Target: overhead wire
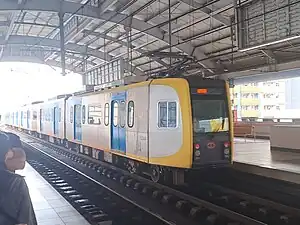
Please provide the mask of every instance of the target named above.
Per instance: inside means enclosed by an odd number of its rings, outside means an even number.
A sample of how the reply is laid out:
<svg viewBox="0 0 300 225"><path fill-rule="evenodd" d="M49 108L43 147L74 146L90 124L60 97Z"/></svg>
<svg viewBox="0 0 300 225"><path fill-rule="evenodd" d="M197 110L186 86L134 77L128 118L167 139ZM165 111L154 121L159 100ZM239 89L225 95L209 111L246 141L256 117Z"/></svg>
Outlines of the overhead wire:
<svg viewBox="0 0 300 225"><path fill-rule="evenodd" d="M229 28L232 26L238 25L243 22L243 21L238 21L239 22L235 22L227 26L226 25L219 28L215 29L212 31L197 35L193 37L187 39L183 41L176 44L174 44L170 47L175 47L179 45L200 37L211 33L220 31L224 29ZM256 15L250 18L244 19L245 22L246 20L247 21L260 16L268 14L286 7L289 7L296 4L300 2L300 1L294 1L296 2L289 3L282 6L261 14ZM160 27L164 25L170 21L167 21L147 28L137 32L138 33L133 34L133 36L148 31L157 27ZM76 11L71 14L72 15L76 15L78 11L79 11L85 7L90 1L91 0L88 0L85 4L81 5ZM193 11L196 11L204 7L207 7L207 4L205 4L200 7L193 9ZM32 46L30 47L33 47L39 44L43 41L43 38L40 38L42 39ZM180 16L172 18L172 22L173 21L185 15L180 15ZM218 1L216 0L214 1L209 2L209 5L214 3ZM206 59L199 59L198 62L205 60ZM118 41L124 40L124 38L123 38ZM225 10L229 10L231 8L228 8ZM56 29L60 28L59 27L59 26L55 28ZM187 13L192 13L190 12L189 12ZM197 20L196 24L198 22ZM89 52L88 50L87 54ZM123 20L125 19L124 17Z"/></svg>

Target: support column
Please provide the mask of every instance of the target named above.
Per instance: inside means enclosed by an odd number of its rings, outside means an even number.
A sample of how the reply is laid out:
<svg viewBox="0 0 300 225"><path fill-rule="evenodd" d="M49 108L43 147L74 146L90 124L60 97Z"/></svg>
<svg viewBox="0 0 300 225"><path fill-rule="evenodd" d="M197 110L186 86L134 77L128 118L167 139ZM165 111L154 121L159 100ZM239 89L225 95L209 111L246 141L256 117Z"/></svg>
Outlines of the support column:
<svg viewBox="0 0 300 225"><path fill-rule="evenodd" d="M87 76L86 72L87 68L87 46L85 46L85 55L83 55L82 66L82 83L83 85L87 85Z"/></svg>
<svg viewBox="0 0 300 225"><path fill-rule="evenodd" d="M169 0L168 3L168 17L169 21L168 25L169 41L169 51L170 55L169 62L169 66L171 69L172 65L172 60L171 56L172 50L172 26L171 17L172 13L171 8L172 7L171 4L171 0Z"/></svg>
<svg viewBox="0 0 300 225"><path fill-rule="evenodd" d="M129 76L135 76L132 72L133 68L132 67L132 61L131 63L132 57L132 33L131 35L132 30L131 25L132 27L132 18L134 17L129 17L129 19L127 21L126 25L124 25L124 29L126 33L127 49L127 64L128 62L127 74L124 73L124 75ZM123 79L123 77L120 78Z"/></svg>
<svg viewBox="0 0 300 225"><path fill-rule="evenodd" d="M65 67L66 69L65 64L65 43L64 26L64 13L58 13L59 19L60 38L60 45L61 59L62 75L65 76L66 74Z"/></svg>

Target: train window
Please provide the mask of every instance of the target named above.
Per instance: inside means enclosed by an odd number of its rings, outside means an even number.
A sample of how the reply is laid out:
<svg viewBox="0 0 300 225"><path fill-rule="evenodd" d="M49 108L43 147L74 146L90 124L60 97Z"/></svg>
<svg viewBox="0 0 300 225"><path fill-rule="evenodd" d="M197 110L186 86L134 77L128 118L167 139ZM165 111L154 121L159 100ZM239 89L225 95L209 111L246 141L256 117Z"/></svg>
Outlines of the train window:
<svg viewBox="0 0 300 225"><path fill-rule="evenodd" d="M104 113L104 123L107 127L109 124L109 103L107 103L105 104Z"/></svg>
<svg viewBox="0 0 300 225"><path fill-rule="evenodd" d="M128 110L127 119L128 127L132 128L134 124L134 103L133 101L129 101L128 106Z"/></svg>
<svg viewBox="0 0 300 225"><path fill-rule="evenodd" d="M177 107L176 102L168 102L168 127L176 127L177 125Z"/></svg>
<svg viewBox="0 0 300 225"><path fill-rule="evenodd" d="M37 120L37 112L35 111L33 111L33 115L32 118L33 120Z"/></svg>
<svg viewBox="0 0 300 225"><path fill-rule="evenodd" d="M118 124L119 111L117 110L119 110L119 106L117 101L114 101L113 104L113 125L116 127Z"/></svg>
<svg viewBox="0 0 300 225"><path fill-rule="evenodd" d="M70 123L73 123L73 106L71 106L70 111Z"/></svg>
<svg viewBox="0 0 300 225"><path fill-rule="evenodd" d="M61 108L57 109L59 110L58 112L59 116L58 114L59 120L60 123L62 119L62 117Z"/></svg>
<svg viewBox="0 0 300 225"><path fill-rule="evenodd" d="M167 127L167 102L159 102L158 105L158 127Z"/></svg>
<svg viewBox="0 0 300 225"><path fill-rule="evenodd" d="M43 121L44 120L44 116L43 109L40 109L40 121Z"/></svg>
<svg viewBox="0 0 300 225"><path fill-rule="evenodd" d="M85 124L86 116L86 107L84 104L82 107L82 124Z"/></svg>
<svg viewBox="0 0 300 225"><path fill-rule="evenodd" d="M163 128L161 127L168 128L173 128L177 126L177 103L173 101L171 102L163 101L165 102L159 102L158 105L158 127Z"/></svg>
<svg viewBox="0 0 300 225"><path fill-rule="evenodd" d="M102 112L101 105L91 105L89 106L88 107L88 122L89 124L93 124L100 125L101 124Z"/></svg>
<svg viewBox="0 0 300 225"><path fill-rule="evenodd" d="M126 106L125 101L122 101L121 100L119 109L120 113L120 118L119 116L120 120L120 125L123 129L124 128L126 123L126 118L125 120L126 116L126 108L125 108Z"/></svg>

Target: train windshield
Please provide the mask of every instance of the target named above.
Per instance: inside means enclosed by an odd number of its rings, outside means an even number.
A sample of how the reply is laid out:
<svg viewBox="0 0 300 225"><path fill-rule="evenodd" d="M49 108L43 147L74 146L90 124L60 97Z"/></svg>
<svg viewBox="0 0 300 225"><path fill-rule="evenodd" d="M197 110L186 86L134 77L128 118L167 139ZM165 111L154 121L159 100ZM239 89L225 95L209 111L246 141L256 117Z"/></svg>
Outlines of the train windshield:
<svg viewBox="0 0 300 225"><path fill-rule="evenodd" d="M229 129L228 110L226 106L227 105L224 99L216 99L212 100L206 99L193 99L192 101L193 115L193 128L195 133L221 132L228 131Z"/></svg>

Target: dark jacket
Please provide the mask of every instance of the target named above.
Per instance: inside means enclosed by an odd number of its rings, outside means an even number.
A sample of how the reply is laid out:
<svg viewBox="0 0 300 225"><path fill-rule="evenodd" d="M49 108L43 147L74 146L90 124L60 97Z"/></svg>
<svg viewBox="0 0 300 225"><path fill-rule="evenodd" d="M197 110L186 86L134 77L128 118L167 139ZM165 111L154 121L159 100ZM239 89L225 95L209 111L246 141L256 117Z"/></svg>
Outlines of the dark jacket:
<svg viewBox="0 0 300 225"><path fill-rule="evenodd" d="M28 189L27 185L23 177L0 168L0 225L13 225L18 224L37 225L37 224Z"/></svg>

